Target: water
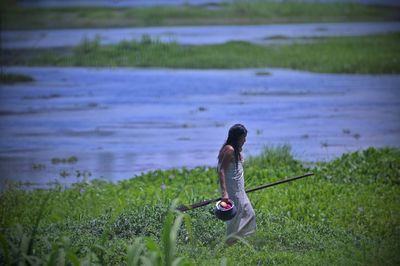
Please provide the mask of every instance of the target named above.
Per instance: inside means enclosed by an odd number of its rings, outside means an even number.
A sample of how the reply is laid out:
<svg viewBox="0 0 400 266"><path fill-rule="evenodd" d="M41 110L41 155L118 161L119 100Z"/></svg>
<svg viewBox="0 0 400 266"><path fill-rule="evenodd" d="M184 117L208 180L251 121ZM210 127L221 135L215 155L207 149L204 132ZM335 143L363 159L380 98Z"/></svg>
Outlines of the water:
<svg viewBox="0 0 400 266"><path fill-rule="evenodd" d="M42 184L55 180L65 183L74 182L78 171L87 175L91 173L90 178L103 178L113 181L129 178L147 171L177 167L215 166L218 150L225 139L229 127L235 123L243 123L250 130L245 149L246 155L257 155L264 146L290 144L297 159L309 161L329 160L346 152L358 150L371 146L400 146L400 75L382 75L316 74L305 72L276 69L219 70L179 70L124 68L100 69L93 68L13 67L4 71L28 74L36 79L34 83L0 86L0 168L1 178L32 182ZM75 155L79 160L74 164L51 164L52 158L67 158ZM60 177L60 173L70 174L65 178ZM272 75L259 75L268 71ZM35 169L33 165L44 165Z"/></svg>
<svg viewBox="0 0 400 266"><path fill-rule="evenodd" d="M358 36L394 32L400 32L400 22L361 22L357 23L315 23L293 24L257 25L244 25L192 26L158 27L134 28L100 29L68 29L46 30L14 31L1 31L1 44L3 48L45 48L74 46L79 44L85 39L94 40L97 35L103 45L115 44L125 40L140 40L145 34L154 40L158 40L164 42L176 42L183 45L199 45L220 44L231 41L245 41L265 45L277 43L281 43L282 39L277 40L273 38L278 36L292 39L294 41L299 38L318 37L351 36Z"/></svg>

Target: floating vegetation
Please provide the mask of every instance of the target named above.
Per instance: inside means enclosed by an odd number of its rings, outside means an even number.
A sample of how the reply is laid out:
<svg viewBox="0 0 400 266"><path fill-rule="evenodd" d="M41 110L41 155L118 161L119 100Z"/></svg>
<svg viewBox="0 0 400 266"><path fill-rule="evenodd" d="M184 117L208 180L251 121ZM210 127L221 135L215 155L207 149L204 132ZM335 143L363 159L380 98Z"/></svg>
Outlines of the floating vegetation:
<svg viewBox="0 0 400 266"><path fill-rule="evenodd" d="M189 137L180 137L176 140L183 141L189 141L192 139Z"/></svg>
<svg viewBox="0 0 400 266"><path fill-rule="evenodd" d="M39 163L35 163L32 165L32 169L35 170L42 170L46 168L46 165L44 164Z"/></svg>
<svg viewBox="0 0 400 266"><path fill-rule="evenodd" d="M194 128L195 126L196 125L192 124L185 123L179 126L182 128Z"/></svg>
<svg viewBox="0 0 400 266"><path fill-rule="evenodd" d="M70 174L67 170L66 170L61 170L60 172L60 176L64 178L65 178L71 175Z"/></svg>
<svg viewBox="0 0 400 266"><path fill-rule="evenodd" d="M328 28L322 27L319 27L315 28L315 31L324 32L324 31L328 31Z"/></svg>
<svg viewBox="0 0 400 266"><path fill-rule="evenodd" d="M66 164L64 163L72 164L77 162L78 160L79 159L75 156L71 156L67 158L52 158L51 161L52 164Z"/></svg>
<svg viewBox="0 0 400 266"><path fill-rule="evenodd" d="M290 38L284 35L275 35L271 36L268 36L262 39L267 40L285 40L290 39Z"/></svg>
<svg viewBox="0 0 400 266"><path fill-rule="evenodd" d="M240 93L241 95L248 96L264 96L270 94L270 93L267 88L257 88L253 89L249 89L241 90Z"/></svg>
<svg viewBox="0 0 400 266"><path fill-rule="evenodd" d="M344 129L342 130L343 134L349 135L351 132L351 130L349 129Z"/></svg>
<svg viewBox="0 0 400 266"><path fill-rule="evenodd" d="M35 96L26 96L22 97L22 99L27 100L31 100L42 99L47 100L52 99L59 98L62 96L59 94L51 94L51 95Z"/></svg>
<svg viewBox="0 0 400 266"><path fill-rule="evenodd" d="M87 106L91 108L95 108L99 106L99 104L95 102L91 102L90 104L89 102Z"/></svg>
<svg viewBox="0 0 400 266"><path fill-rule="evenodd" d="M92 173L91 172L86 170L82 171L80 170L76 170L75 172L75 176L78 178L83 177L85 179L92 176Z"/></svg>
<svg viewBox="0 0 400 266"><path fill-rule="evenodd" d="M321 93L316 93L308 91L296 91L282 90L278 90L258 89L251 89L249 90L244 90L240 92L241 95L248 96L301 96L314 95L318 95Z"/></svg>
<svg viewBox="0 0 400 266"><path fill-rule="evenodd" d="M26 75L10 73L5 73L1 72L0 75L0 84L13 84L21 82L31 82L35 80L31 77Z"/></svg>
<svg viewBox="0 0 400 266"><path fill-rule="evenodd" d="M306 139L310 138L309 137L309 135L307 134L303 134L301 137L301 138Z"/></svg>
<svg viewBox="0 0 400 266"><path fill-rule="evenodd" d="M256 72L256 76L270 76L273 74L271 72L265 71L258 71L260 72Z"/></svg>

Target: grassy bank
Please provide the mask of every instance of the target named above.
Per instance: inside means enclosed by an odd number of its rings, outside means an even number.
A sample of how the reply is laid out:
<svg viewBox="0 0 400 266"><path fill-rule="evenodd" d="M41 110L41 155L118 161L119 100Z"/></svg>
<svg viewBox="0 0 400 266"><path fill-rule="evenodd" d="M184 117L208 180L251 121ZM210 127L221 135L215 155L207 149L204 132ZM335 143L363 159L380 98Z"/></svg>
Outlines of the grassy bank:
<svg viewBox="0 0 400 266"><path fill-rule="evenodd" d="M274 3L266 1L236 1L230 4L197 7L193 6L136 8L110 8L88 7L66 8L19 8L10 1L2 0L1 26L3 30L61 28L97 28L120 27L167 26L177 25L246 24L291 23L316 22L368 21L377 21L400 20L399 7L376 6L345 3L329 4L307 3L301 3L293 1L285 1L281 3Z"/></svg>
<svg viewBox="0 0 400 266"><path fill-rule="evenodd" d="M391 34L355 37L316 38L310 39L311 43L296 43L285 45L276 45L264 46L242 42L233 42L217 45L193 46L181 46L175 43L169 44L152 41L145 37L140 41L123 42L113 46L101 46L99 40L83 41L77 48L60 49L2 50L1 65L55 66L129 67L154 67L203 69L212 68L222 69L270 67L281 68L286 68L316 72L331 73L369 73L373 74L390 73L400 73L400 33Z"/></svg>
<svg viewBox="0 0 400 266"><path fill-rule="evenodd" d="M31 82L35 80L31 77L26 75L10 73L2 73L4 72L0 73L0 84L13 84L23 82Z"/></svg>
<svg viewBox="0 0 400 266"><path fill-rule="evenodd" d="M224 223L214 218L210 211L212 205L187 212L184 216L167 212L168 207L175 197L182 203L190 203L218 196L217 174L214 168L179 169L150 172L132 179L113 184L104 181L80 182L67 189L61 187L49 190L26 191L16 188L1 192L0 211L2 261L15 262L26 260L54 263L69 262L75 265L87 263L109 265L126 265L128 261L140 266L150 261L155 265L168 265L174 260L180 260L181 265L268 265L272 264L291 265L398 265L400 261L398 251L400 247L400 150L392 148L368 149L362 152L347 154L331 162L318 164L310 169L293 159L287 146L266 150L262 155L246 160L245 170L247 187L251 187L313 170L315 176L262 191L249 194L257 215L257 233L243 242L226 249L222 244L225 232Z"/></svg>

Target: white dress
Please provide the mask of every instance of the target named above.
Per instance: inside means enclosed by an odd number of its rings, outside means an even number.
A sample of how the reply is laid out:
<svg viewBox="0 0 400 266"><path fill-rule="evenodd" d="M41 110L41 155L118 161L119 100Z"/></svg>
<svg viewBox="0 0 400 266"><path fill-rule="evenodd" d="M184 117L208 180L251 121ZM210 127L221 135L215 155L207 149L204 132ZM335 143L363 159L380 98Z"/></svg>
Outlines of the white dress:
<svg viewBox="0 0 400 266"><path fill-rule="evenodd" d="M236 167L236 162L231 162L228 167L225 171L225 179L226 187L230 199L233 200L237 208L237 213L234 218L226 222L227 228L227 233L228 241L233 236L244 237L249 235L255 232L256 226L255 213L245 191L244 182L244 175L243 166L241 161L239 161ZM220 163L217 167L220 168Z"/></svg>

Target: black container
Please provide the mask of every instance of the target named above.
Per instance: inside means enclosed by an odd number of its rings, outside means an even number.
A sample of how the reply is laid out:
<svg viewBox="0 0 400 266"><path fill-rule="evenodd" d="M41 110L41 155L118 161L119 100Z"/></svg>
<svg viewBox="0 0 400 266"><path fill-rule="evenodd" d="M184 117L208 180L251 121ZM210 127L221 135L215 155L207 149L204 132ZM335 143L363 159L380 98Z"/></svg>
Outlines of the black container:
<svg viewBox="0 0 400 266"><path fill-rule="evenodd" d="M215 206L214 211L215 216L219 219L225 221L232 220L230 219L234 218L237 212L237 208L232 200L229 200L229 202L231 206L230 208L226 209L220 205L221 201L218 201Z"/></svg>

